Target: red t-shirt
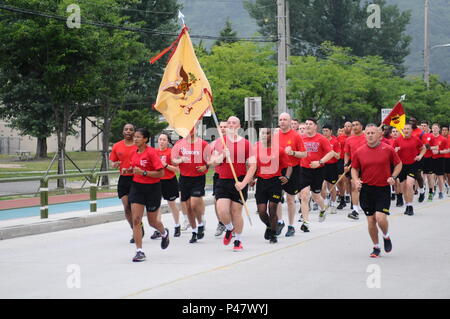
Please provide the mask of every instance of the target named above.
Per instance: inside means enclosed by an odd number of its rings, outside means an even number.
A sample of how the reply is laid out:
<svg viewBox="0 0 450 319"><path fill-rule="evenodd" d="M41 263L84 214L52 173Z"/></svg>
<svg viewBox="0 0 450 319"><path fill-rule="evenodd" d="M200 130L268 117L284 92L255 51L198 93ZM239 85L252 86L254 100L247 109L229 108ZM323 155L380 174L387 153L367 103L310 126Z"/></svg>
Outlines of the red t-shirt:
<svg viewBox="0 0 450 319"><path fill-rule="evenodd" d="M246 138L242 138L237 142L231 142L226 135L224 138L226 145L230 152L230 157L237 177L243 176L247 174L246 160L250 157L252 152L251 148L250 143ZM223 162L215 167L217 167L216 171L219 175L219 178L224 179L234 179L230 166L225 157ZM214 151L217 151L218 153L222 153L224 148L223 145L222 140L218 140L214 146Z"/></svg>
<svg viewBox="0 0 450 319"><path fill-rule="evenodd" d="M301 159L301 166L305 168L311 168L310 165L312 161L318 161L324 157L328 153L332 150L330 143L322 134L316 133L313 137L306 136L302 139L307 152L307 157ZM320 167L324 167L323 163Z"/></svg>
<svg viewBox="0 0 450 319"><path fill-rule="evenodd" d="M387 179L392 176L391 167L396 165L401 162L399 157L392 147L381 142L376 148L370 148L367 144L362 146L353 154L352 163L353 168L361 170L362 183L372 186L377 186L381 187L389 185Z"/></svg>
<svg viewBox="0 0 450 319"><path fill-rule="evenodd" d="M447 148L450 149L450 133L447 137ZM450 153L446 153L448 154L445 154L445 158L450 158Z"/></svg>
<svg viewBox="0 0 450 319"><path fill-rule="evenodd" d="M186 157L190 160L186 163L179 163L180 174L183 176L193 177L202 176L206 174L208 170L201 172L197 171L197 167L206 165L208 160L210 156L210 148L207 142L197 137L196 138L194 143L189 142L185 137L177 142L172 149L171 159L172 158Z"/></svg>
<svg viewBox="0 0 450 319"><path fill-rule="evenodd" d="M137 150L137 146L135 144L129 145L129 146L125 144L124 139L114 144L111 152L109 157L112 162L120 161L120 174L124 176L133 176L133 173L121 173L125 170L130 169L131 165L131 158Z"/></svg>
<svg viewBox="0 0 450 319"><path fill-rule="evenodd" d="M447 149L447 138L443 137L442 135L438 135L437 138L435 135L435 142L434 146L439 146L439 150L442 151ZM445 158L445 155L447 154L433 154L432 157L434 159L441 158Z"/></svg>
<svg viewBox="0 0 450 319"><path fill-rule="evenodd" d="M137 167L147 172L151 171L155 171L161 169L163 169L163 165L155 149L147 145L146 148L142 153L135 152L131 159L131 163L132 167ZM144 184L152 184L160 182L160 178L156 178L148 176L139 175L135 174L132 181Z"/></svg>
<svg viewBox="0 0 450 319"><path fill-rule="evenodd" d="M420 152L424 144L417 138L412 136L410 138L406 138L401 136L394 140L394 148L398 147L400 148L397 153L403 164L409 165L415 163L415 158Z"/></svg>
<svg viewBox="0 0 450 319"><path fill-rule="evenodd" d="M256 155L257 165L257 170L256 175L260 178L265 179L269 179L277 176L281 176L282 169L289 166L290 161L288 156L285 152L281 147L276 148L272 146L269 148L263 146L261 142L256 142L255 147L254 154Z"/></svg>
<svg viewBox="0 0 450 319"><path fill-rule="evenodd" d="M381 141L382 142L393 147L395 139L391 137L389 138L383 137Z"/></svg>
<svg viewBox="0 0 450 319"><path fill-rule="evenodd" d="M167 148L164 150L156 149L157 153L160 158L162 162L164 162L169 165L172 165L171 156L171 148ZM161 180L165 180L172 179L175 175L175 173L166 168L164 170L164 175L161 179Z"/></svg>
<svg viewBox="0 0 450 319"><path fill-rule="evenodd" d="M341 145L339 142L337 137L333 136L330 136L332 137L328 140L330 144L333 151L337 153L341 152ZM325 164L332 164L337 162L338 160L334 156Z"/></svg>
<svg viewBox="0 0 450 319"><path fill-rule="evenodd" d="M422 134L423 134L423 131L419 128L417 127L416 129L412 130L412 136L417 138L420 139Z"/></svg>
<svg viewBox="0 0 450 319"><path fill-rule="evenodd" d="M431 133L426 133L422 135L422 142L424 145L428 144L431 146L435 146L435 138L433 134ZM432 157L432 150L428 149L424 155L425 158L429 158Z"/></svg>
<svg viewBox="0 0 450 319"><path fill-rule="evenodd" d="M344 159L345 147L345 143L348 137L350 137L350 135L340 134L337 138L339 142L341 147L340 154L340 159Z"/></svg>
<svg viewBox="0 0 450 319"><path fill-rule="evenodd" d="M362 134L358 136L355 135L348 137L345 143L344 152L349 154L351 162L352 160L353 162L353 156L354 154L358 149L360 147L367 144L366 139L364 134Z"/></svg>
<svg viewBox="0 0 450 319"><path fill-rule="evenodd" d="M290 146L294 152L295 151L304 152L305 150L304 144L301 136L295 131L291 129L288 132L284 133L280 130L277 134L274 135L272 142L275 146L279 145L283 150L287 147ZM301 163L301 159L296 157L292 155L293 156L289 156L290 162L290 166L296 166Z"/></svg>

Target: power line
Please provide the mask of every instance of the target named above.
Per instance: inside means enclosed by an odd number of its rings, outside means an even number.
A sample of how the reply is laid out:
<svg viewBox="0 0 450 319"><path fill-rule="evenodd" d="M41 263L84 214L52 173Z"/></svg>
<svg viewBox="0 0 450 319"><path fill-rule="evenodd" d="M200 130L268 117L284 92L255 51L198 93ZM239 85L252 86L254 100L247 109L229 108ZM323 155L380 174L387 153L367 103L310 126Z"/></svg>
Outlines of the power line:
<svg viewBox="0 0 450 319"><path fill-rule="evenodd" d="M130 27L120 26L108 23L93 21L83 20L80 21L80 24L89 25L105 28L122 30L125 31L138 32L159 35L178 37L179 33L168 32L164 32L157 30L145 28ZM31 10L0 4L0 9L16 13L38 16L61 21L67 21L67 17L46 13L39 11ZM190 35L191 38L206 39L216 40L219 39L242 41L253 42L275 42L277 41L276 37L260 37L232 38L204 35Z"/></svg>

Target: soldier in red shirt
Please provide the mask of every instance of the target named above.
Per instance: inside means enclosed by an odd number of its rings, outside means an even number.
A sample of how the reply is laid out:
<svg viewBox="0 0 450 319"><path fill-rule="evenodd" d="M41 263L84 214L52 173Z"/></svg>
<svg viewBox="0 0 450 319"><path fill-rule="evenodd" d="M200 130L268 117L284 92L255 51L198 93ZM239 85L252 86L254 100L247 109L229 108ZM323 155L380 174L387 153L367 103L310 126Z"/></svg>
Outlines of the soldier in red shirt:
<svg viewBox="0 0 450 319"><path fill-rule="evenodd" d="M401 171L402 167L402 163L397 154L391 146L381 143L380 138L380 129L374 124L367 124L365 132L367 143L361 147L353 154L351 174L355 186L361 191L360 196L361 207L367 217L369 229L369 234L374 245L373 251L369 257L375 258L379 256L381 251L379 244L378 233L380 228L383 234L384 244L384 250L389 253L392 249L392 244L389 233L387 215L389 215L390 201L390 185L394 185L398 175ZM395 166L392 173L391 166Z"/></svg>
<svg viewBox="0 0 450 319"><path fill-rule="evenodd" d="M338 176L340 177L344 172L345 143L348 137L350 137L352 133L352 122L346 121L342 130L342 134L339 134L337 137L341 147L340 154L340 158L338 161ZM337 209L340 210L346 207L346 202L350 203L351 185L347 177L340 180L337 186L339 193L339 204Z"/></svg>
<svg viewBox="0 0 450 319"><path fill-rule="evenodd" d="M292 168L288 156L284 150L276 144L272 144L272 130L268 128L263 128L260 132L260 141L256 143L254 153L256 157L257 169L256 174L257 180L255 196L259 215L261 219L266 226L265 239L270 240L270 243L277 243L277 238L276 232L277 228L277 207L281 200L282 192L282 185L287 183L292 172ZM284 168L287 168L285 175L281 174Z"/></svg>
<svg viewBox="0 0 450 319"><path fill-rule="evenodd" d="M327 202L331 209L330 213L335 214L337 209L336 196L336 188L332 186L337 182L338 178L338 167L337 163L340 157L341 147L340 143L336 137L332 135L332 127L329 125L325 125L322 129L323 135L327 138L330 143L334 155L325 165L325 178L322 190L322 196ZM326 198L327 188L329 192L331 190L329 199Z"/></svg>
<svg viewBox="0 0 450 319"><path fill-rule="evenodd" d="M326 215L323 199L321 195L322 188L325 176L325 170L324 166L335 154L331 147L330 142L322 135L317 132L317 121L311 118L305 121L306 125L306 135L303 140L307 154L307 156L301 159L300 186L299 188L301 193L301 208L303 220L301 230L305 232L310 232L309 221L309 205L310 193L312 193L312 198L320 206L319 222L324 222Z"/></svg>
<svg viewBox="0 0 450 319"><path fill-rule="evenodd" d="M428 201L432 201L434 196L434 189L435 181L434 172L435 168L433 158L432 159L433 154L432 147L435 146L435 136L430 131L429 125L427 121L422 121L421 126L424 133L421 139L422 142L425 146L427 150L424 155L423 164L423 171L424 175L427 180L429 189Z"/></svg>
<svg viewBox="0 0 450 319"><path fill-rule="evenodd" d="M433 155L432 154L433 166L435 167L434 172L437 177L438 184L439 190L439 199L443 199L444 184L445 166L445 157L448 152L447 140L444 136L440 135L440 126L437 122L432 125L432 131L435 138L435 143L433 147L431 147ZM433 182L436 179L432 178Z"/></svg>
<svg viewBox="0 0 450 319"><path fill-rule="evenodd" d="M448 187L450 187L450 141L449 126L447 125L443 125L442 128L441 133L447 140L447 144L448 152L449 153L445 154L445 172L447 183L447 194L448 192Z"/></svg>
<svg viewBox="0 0 450 319"><path fill-rule="evenodd" d="M278 143L279 147L285 150L289 158L292 169L292 174L291 174L288 182L282 186L283 190L287 193L288 220L289 224L285 236L288 237L294 236L295 232L294 224L296 211L295 202L295 196L299 193L300 163L301 158L306 156L305 150L301 136L295 131L291 129L291 116L287 113L282 113L279 115L278 124L280 129L279 132L274 135L274 144ZM280 235L285 224L282 217L282 204L280 203L277 210L278 220L277 235Z"/></svg>
<svg viewBox="0 0 450 319"><path fill-rule="evenodd" d="M166 200L171 211L174 219L175 225L174 237L179 237L181 234L180 213L175 201L179 196L179 186L176 174L179 173L179 168L172 163L171 156L171 149L168 144L171 143L169 135L166 133L161 133L158 138L158 147L157 152L159 156L164 167L164 175L161 179L161 183L162 197ZM160 237L160 233L156 231L157 232L156 236L152 236L157 238ZM159 213L159 218L161 216Z"/></svg>
<svg viewBox="0 0 450 319"><path fill-rule="evenodd" d="M228 245L231 241L233 231L235 236L233 251L240 252L243 248L241 240L244 223L242 216L243 203L239 193L241 190L245 201L247 197L248 183L251 182L256 171L256 164L252 149L249 141L238 135L240 127L240 120L234 116L230 116L227 122L227 134L224 138L225 146L221 140L215 143L213 154L209 163L213 166L217 166L219 177L216 183L215 194L217 209L220 220L225 226L226 232L223 241L224 245ZM238 180L238 182L235 181L231 168L232 164ZM228 159L232 161L229 165Z"/></svg>
<svg viewBox="0 0 450 319"><path fill-rule="evenodd" d="M131 210L131 206L128 199L133 177L133 173L131 169L130 161L133 154L136 152L137 148L133 141L133 137L135 129L133 124L125 124L122 132L124 139L114 144L111 152L109 158L112 163L112 168L119 168L120 172L120 176L118 181L117 190L119 199L121 199L124 209L125 216L132 230L133 228L133 224ZM141 224L142 236L144 236L144 228ZM134 243L134 237L132 237L129 243Z"/></svg>
<svg viewBox="0 0 450 319"><path fill-rule="evenodd" d="M162 235L161 248L166 249L169 244L169 232L158 218L158 214L161 202L161 187L160 178L164 176L164 167L155 149L147 145L150 135L147 129L140 128L135 131L133 139L138 151L134 153L131 159L131 166L133 170L133 182L130 190L129 199L131 206L133 221L133 232L137 250L135 257L133 258L133 262L139 262L145 260L145 255L142 249L142 236L141 227L142 219L145 207L147 212L147 216L150 226L156 228Z"/></svg>
<svg viewBox="0 0 450 319"><path fill-rule="evenodd" d="M344 172L349 172L349 166L353 160L353 156L358 149L360 147L366 144L366 139L363 133L363 127L360 121L357 120L352 122L353 135L348 138L345 143L344 152ZM351 184L351 191L352 213L348 214L348 218L358 220L360 207L359 206L359 191L354 184ZM351 179L353 176L346 175Z"/></svg>
<svg viewBox="0 0 450 319"><path fill-rule="evenodd" d="M424 164L424 158L423 158L418 162L417 163L417 168L418 172L416 178L417 183L419 188L419 197L418 201L422 203L425 197L425 192L423 175L422 175ZM410 116L409 121L409 122L412 126L412 136L417 138L421 140L424 133L421 128L420 129L417 125L418 122L416 118Z"/></svg>
<svg viewBox="0 0 450 319"><path fill-rule="evenodd" d="M204 230L203 217L205 210L205 205L203 199L205 192L206 174L209 168L208 163L210 153L210 149L208 143L196 135L197 131L195 126L188 136L178 141L172 149L172 163L179 166L180 172L180 177L179 184L181 196L181 204L186 212L192 229L192 236L189 242L195 243L204 237Z"/></svg>
<svg viewBox="0 0 450 319"><path fill-rule="evenodd" d="M399 136L394 142L394 148L403 164L401 172L398 179L401 184L402 191L404 195L406 203L406 209L404 213L411 216L414 214L412 203L413 202L414 192L413 188L416 177L419 173L417 169L417 164L422 158L426 151L426 149L418 138L412 136L412 124L406 123L403 130L404 136Z"/></svg>

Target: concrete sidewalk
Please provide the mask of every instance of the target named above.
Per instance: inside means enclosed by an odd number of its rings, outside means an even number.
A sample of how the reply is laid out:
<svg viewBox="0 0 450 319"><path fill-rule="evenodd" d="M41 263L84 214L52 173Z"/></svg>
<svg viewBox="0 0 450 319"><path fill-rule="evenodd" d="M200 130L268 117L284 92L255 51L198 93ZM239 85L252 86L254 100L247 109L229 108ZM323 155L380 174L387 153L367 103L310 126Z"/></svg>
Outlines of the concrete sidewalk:
<svg viewBox="0 0 450 319"><path fill-rule="evenodd" d="M254 226L250 226L244 214L245 227L242 239L244 250L239 253L232 252L232 245L224 246L221 238L214 237L217 220L212 206L206 206L206 237L195 244L189 244L190 232L183 232L180 238L173 238L173 220L169 213L162 216L164 224L170 229L171 243L167 250L160 250L160 240L148 239L152 231L145 222L146 236L142 245L148 259L140 264L131 262L136 247L128 242L132 233L125 221L114 222L88 227L0 241L0 298L218 298L222 299L239 298L259 299L264 298L450 298L450 231L450 198L416 205L415 216L403 216L404 208L393 207L389 220L393 251L377 259L368 258L372 247L367 231L367 223L364 217L357 221L347 219L348 209L328 216L324 223L318 223L318 212L311 213L311 233L299 232L300 223L296 222L296 236L288 238L284 237L285 229L277 244L270 244L263 238L264 226L255 213L256 207L254 200L248 201Z"/></svg>

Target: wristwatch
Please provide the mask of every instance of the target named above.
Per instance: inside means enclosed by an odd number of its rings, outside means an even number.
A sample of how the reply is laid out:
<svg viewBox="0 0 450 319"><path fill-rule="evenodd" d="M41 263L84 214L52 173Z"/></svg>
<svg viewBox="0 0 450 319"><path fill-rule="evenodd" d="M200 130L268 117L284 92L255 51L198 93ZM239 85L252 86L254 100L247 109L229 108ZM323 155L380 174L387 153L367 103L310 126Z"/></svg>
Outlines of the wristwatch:
<svg viewBox="0 0 450 319"><path fill-rule="evenodd" d="M323 162L324 161L320 160L318 161L321 166L323 163Z"/></svg>
<svg viewBox="0 0 450 319"><path fill-rule="evenodd" d="M143 176L147 176L147 171L143 171Z"/></svg>
<svg viewBox="0 0 450 319"><path fill-rule="evenodd" d="M399 176L391 176L395 181L398 177Z"/></svg>
<svg viewBox="0 0 450 319"><path fill-rule="evenodd" d="M167 168L169 164L167 162L164 168Z"/></svg>

